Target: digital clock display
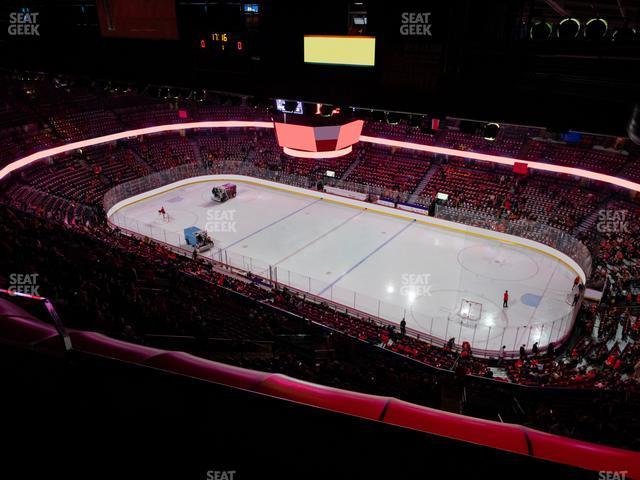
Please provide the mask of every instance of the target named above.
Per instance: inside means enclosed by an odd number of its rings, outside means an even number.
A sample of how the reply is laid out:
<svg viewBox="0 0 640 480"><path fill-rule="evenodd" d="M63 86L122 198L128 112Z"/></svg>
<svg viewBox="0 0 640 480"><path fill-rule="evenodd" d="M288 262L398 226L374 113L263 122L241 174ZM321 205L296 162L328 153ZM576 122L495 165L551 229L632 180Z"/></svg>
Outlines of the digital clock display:
<svg viewBox="0 0 640 480"><path fill-rule="evenodd" d="M245 40L238 34L231 32L223 32L217 31L209 33L200 39L200 49L219 53L240 54L245 54Z"/></svg>
<svg viewBox="0 0 640 480"><path fill-rule="evenodd" d="M180 38L187 42L193 50L198 63L205 66L214 61L233 62L260 61L261 41L262 5L258 3L228 2L177 2Z"/></svg>

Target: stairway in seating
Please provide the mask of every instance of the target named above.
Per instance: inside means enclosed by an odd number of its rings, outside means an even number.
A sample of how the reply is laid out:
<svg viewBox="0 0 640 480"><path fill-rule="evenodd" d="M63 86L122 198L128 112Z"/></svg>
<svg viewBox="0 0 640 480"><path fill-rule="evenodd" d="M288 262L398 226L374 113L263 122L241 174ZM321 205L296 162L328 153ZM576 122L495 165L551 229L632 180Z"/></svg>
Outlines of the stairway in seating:
<svg viewBox="0 0 640 480"><path fill-rule="evenodd" d="M143 157L139 150L135 147L132 144L129 149L132 153L136 160L145 165L151 170L151 173L157 171L156 167L155 169L153 165L153 164Z"/></svg>
<svg viewBox="0 0 640 480"><path fill-rule="evenodd" d="M431 163L430 167L425 174L412 193L409 199L409 203L415 203L418 199L419 195L424 189L438 169L440 165L440 163L434 160L435 161Z"/></svg>
<svg viewBox="0 0 640 480"><path fill-rule="evenodd" d="M340 178L340 180L347 180L349 176L365 158L365 151L366 147L363 147L358 153L355 160L353 161L345 171Z"/></svg>
<svg viewBox="0 0 640 480"><path fill-rule="evenodd" d="M593 328L591 333L591 337L592 337L594 341L597 341L599 335L600 325L602 321L601 315L599 313L596 317Z"/></svg>
<svg viewBox="0 0 640 480"><path fill-rule="evenodd" d="M587 232L592 231L596 224L598 220L599 215L602 210L607 210L615 202L609 198L607 198L595 206L594 210L580 222L580 224L576 226L573 233L576 234L583 234Z"/></svg>
<svg viewBox="0 0 640 480"><path fill-rule="evenodd" d="M194 160L198 165L202 165L203 164L205 159L203 157L201 149L201 146L196 138L190 138L189 137L188 142L191 146L194 154Z"/></svg>

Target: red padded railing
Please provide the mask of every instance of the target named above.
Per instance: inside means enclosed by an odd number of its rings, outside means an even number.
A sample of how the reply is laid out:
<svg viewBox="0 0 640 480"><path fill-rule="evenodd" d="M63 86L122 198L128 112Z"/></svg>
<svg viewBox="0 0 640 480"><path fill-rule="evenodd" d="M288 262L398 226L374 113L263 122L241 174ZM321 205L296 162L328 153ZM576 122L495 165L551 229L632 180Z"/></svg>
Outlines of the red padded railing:
<svg viewBox="0 0 640 480"><path fill-rule="evenodd" d="M628 472L626 477L640 479L640 453L584 442L542 432L519 425L502 423L450 413L402 401L392 397L382 397L318 385L282 375L245 369L207 360L181 352L166 351L116 340L98 333L74 330L68 332L74 350L156 368L171 372L329 410L484 446L595 471ZM55 327L39 321L11 303L0 300L0 340L51 352L63 352L63 342Z"/></svg>

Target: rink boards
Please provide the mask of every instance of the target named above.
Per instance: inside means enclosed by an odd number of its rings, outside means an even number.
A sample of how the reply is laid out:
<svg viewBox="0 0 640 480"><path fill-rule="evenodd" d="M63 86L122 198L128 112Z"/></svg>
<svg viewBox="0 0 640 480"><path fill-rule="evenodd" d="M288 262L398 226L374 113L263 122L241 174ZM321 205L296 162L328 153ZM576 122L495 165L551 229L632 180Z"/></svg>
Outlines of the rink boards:
<svg viewBox="0 0 640 480"><path fill-rule="evenodd" d="M213 256L296 288L395 322L405 318L410 328L441 339L456 337L456 341L469 340L479 349L497 350L504 343L509 351L538 341L540 346L564 337L572 329L570 288L577 274L584 280L584 273L572 259L551 247L526 239L338 196L237 175L218 175L191 178L125 199L112 207L108 213L110 220L121 227L179 246L184 243L179 234L185 226L213 227L212 235L217 243ZM237 183L239 192L236 198L223 204L215 204L208 199L211 186L226 182ZM461 317L459 309L464 300L482 303L482 317L475 323ZM160 224L156 212L163 205L174 220L169 224ZM502 309L503 290L509 290L511 301L508 309Z"/></svg>

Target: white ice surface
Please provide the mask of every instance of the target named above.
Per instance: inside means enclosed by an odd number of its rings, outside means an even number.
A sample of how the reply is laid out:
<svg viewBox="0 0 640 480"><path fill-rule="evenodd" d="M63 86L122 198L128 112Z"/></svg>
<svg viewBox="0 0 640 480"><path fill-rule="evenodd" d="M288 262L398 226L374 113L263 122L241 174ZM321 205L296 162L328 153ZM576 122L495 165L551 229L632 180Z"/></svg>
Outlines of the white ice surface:
<svg viewBox="0 0 640 480"><path fill-rule="evenodd" d="M174 245L184 246L183 228L192 226L209 229L217 247L207 254L268 277L270 272L280 282L396 322L405 317L408 327L444 339L455 337L457 343L468 339L476 349L498 350L503 343L510 350L517 350L521 344L532 345L537 341L541 347L564 336L570 328L571 289L576 273L555 258L534 250L452 231L378 213L238 181L238 196L222 205L209 199L212 186L221 182L212 181L184 186L152 197L123 208L111 219L114 223ZM482 313L479 322L464 320L459 316L462 299L482 303ZM501 308L504 290L510 291L509 308ZM166 224L157 212L163 205L171 220Z"/></svg>

